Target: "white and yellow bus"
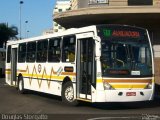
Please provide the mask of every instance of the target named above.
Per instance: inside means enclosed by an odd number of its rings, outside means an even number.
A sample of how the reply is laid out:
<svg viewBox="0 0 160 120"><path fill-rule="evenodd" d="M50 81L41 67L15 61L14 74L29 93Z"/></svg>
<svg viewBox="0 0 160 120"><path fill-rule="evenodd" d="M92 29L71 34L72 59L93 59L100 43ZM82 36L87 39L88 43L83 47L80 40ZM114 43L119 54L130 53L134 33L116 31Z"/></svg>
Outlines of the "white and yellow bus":
<svg viewBox="0 0 160 120"><path fill-rule="evenodd" d="M5 58L6 54L5 56L6 52L5 48L0 48L0 78L5 76Z"/></svg>
<svg viewBox="0 0 160 120"><path fill-rule="evenodd" d="M63 101L69 104L76 105L78 100L92 102L126 102L145 101L152 100L154 95L154 76L153 53L149 36L148 31L142 28L124 25L95 25L76 29L70 29L63 32L49 35L32 38L16 41L9 41L7 44L6 71L6 82L10 85L16 86L21 94L26 90L32 90L51 94L61 96Z"/></svg>

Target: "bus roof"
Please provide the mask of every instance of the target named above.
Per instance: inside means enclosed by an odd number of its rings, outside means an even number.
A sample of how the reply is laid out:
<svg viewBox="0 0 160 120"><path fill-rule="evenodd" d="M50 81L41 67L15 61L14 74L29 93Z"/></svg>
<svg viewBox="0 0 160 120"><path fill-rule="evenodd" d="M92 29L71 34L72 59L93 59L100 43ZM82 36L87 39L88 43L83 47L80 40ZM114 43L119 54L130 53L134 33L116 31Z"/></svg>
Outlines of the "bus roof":
<svg viewBox="0 0 160 120"><path fill-rule="evenodd" d="M95 31L96 29L96 25L94 25L90 26L81 28L74 28L68 29L62 32L59 32L51 34L39 36L25 39L20 40L16 40L15 42L15 40L11 40L7 41L7 44L10 45L17 44L21 43L34 41L37 40L47 39L55 37L58 37L70 35L83 33L88 32Z"/></svg>
<svg viewBox="0 0 160 120"><path fill-rule="evenodd" d="M134 27L139 29L143 29L145 30L144 28L133 26L128 25L112 24L98 24L100 25L95 25L89 26L78 28L74 28L68 29L64 31L51 34L39 36L25 39L20 40L16 40L15 42L15 40L7 41L7 45L12 45L16 44L14 45L21 43L29 42L39 40L47 39L55 37L58 37L70 35L83 33L88 32L95 31L95 35L97 35L96 31L97 27L105 26L109 25L107 26L123 26Z"/></svg>

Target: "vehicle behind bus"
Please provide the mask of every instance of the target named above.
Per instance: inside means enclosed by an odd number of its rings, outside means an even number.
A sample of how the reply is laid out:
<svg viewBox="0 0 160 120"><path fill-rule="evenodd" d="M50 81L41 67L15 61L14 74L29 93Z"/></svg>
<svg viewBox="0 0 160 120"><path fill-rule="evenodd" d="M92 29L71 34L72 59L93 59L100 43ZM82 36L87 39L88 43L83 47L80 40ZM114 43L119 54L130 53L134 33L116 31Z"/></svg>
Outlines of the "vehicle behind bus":
<svg viewBox="0 0 160 120"><path fill-rule="evenodd" d="M4 77L5 73L5 54L6 52L4 48L0 48L0 77Z"/></svg>

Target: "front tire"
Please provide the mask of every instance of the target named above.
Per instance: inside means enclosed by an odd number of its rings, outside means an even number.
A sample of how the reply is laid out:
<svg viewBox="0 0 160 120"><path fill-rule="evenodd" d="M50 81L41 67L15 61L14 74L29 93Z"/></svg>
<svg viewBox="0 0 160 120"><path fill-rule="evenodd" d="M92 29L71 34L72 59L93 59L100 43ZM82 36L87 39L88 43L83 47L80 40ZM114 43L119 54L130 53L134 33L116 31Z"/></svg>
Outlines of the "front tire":
<svg viewBox="0 0 160 120"><path fill-rule="evenodd" d="M78 105L78 101L75 99L74 94L74 89L72 83L73 82L68 82L64 84L62 90L62 101L67 104L70 105L74 105L72 106Z"/></svg>
<svg viewBox="0 0 160 120"><path fill-rule="evenodd" d="M26 93L25 92L23 79L24 78L20 77L18 83L18 92L22 94Z"/></svg>

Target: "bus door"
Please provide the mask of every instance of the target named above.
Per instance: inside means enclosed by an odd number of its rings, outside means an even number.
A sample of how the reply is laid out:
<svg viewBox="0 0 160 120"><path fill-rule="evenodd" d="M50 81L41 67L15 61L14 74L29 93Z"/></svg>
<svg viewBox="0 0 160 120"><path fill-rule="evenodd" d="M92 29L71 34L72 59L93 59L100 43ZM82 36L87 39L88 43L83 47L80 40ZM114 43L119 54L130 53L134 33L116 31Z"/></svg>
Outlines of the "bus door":
<svg viewBox="0 0 160 120"><path fill-rule="evenodd" d="M95 81L95 75L94 70L95 72L95 68L94 65L95 67L94 50L95 52L94 47L94 42L93 38L81 38L83 39L78 39L77 57L77 90L78 94L77 92L77 97L81 99L91 100L91 86L93 85L93 81Z"/></svg>
<svg viewBox="0 0 160 120"><path fill-rule="evenodd" d="M12 45L11 52L11 85L16 85L17 75L17 45Z"/></svg>

